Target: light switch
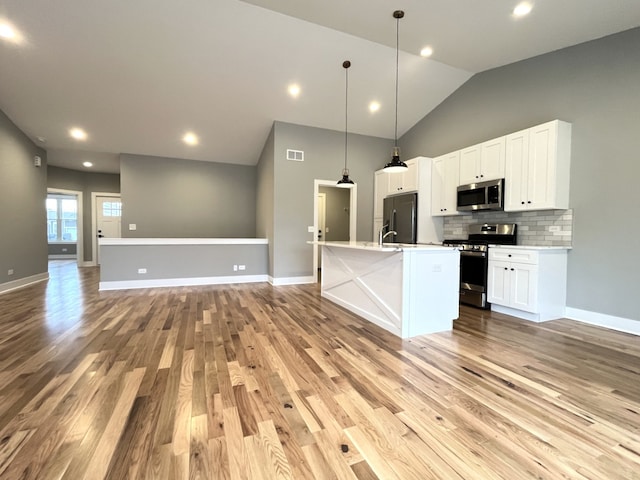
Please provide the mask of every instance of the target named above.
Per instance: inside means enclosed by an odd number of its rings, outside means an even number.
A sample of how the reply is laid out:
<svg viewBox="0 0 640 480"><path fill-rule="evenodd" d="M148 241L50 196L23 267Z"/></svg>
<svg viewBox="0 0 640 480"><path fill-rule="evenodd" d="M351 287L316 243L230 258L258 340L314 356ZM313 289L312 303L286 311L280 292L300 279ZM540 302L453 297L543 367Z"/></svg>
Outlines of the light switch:
<svg viewBox="0 0 640 480"><path fill-rule="evenodd" d="M137 225L135 224L129 224L129 230L131 231L135 231L137 229Z"/></svg>
<svg viewBox="0 0 640 480"><path fill-rule="evenodd" d="M315 230L314 226L308 226L308 233L314 233L315 231Z"/></svg>

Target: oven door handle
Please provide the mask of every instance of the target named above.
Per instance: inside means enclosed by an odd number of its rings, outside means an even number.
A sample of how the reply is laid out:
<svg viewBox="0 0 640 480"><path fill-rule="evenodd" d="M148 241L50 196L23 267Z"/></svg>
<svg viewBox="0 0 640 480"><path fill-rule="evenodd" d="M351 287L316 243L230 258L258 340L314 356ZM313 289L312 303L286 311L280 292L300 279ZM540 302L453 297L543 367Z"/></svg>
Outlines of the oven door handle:
<svg viewBox="0 0 640 480"><path fill-rule="evenodd" d="M478 257L486 257L486 252L481 252L465 251L461 251L460 254L461 256Z"/></svg>

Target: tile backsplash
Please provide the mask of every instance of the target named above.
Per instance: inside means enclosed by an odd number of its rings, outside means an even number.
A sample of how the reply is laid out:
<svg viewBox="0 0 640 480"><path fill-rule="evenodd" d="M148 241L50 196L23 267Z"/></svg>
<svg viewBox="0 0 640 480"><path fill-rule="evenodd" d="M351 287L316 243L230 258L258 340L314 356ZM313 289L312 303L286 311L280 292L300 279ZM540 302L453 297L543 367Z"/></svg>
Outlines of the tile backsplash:
<svg viewBox="0 0 640 480"><path fill-rule="evenodd" d="M530 211L524 212L503 212L497 211L475 212L470 215L452 216L444 217L444 239L467 239L468 226L472 224L497 223L517 223L517 243L521 245L544 246L564 246L569 248L572 244L573 210L563 210Z"/></svg>

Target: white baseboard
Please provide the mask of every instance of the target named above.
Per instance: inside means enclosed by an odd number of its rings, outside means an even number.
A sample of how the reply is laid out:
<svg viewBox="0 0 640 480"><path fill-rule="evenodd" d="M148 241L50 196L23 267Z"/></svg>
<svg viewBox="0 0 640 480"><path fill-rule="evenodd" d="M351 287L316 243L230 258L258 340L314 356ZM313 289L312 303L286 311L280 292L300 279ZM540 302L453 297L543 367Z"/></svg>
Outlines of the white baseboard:
<svg viewBox="0 0 640 480"><path fill-rule="evenodd" d="M567 307L565 315L567 318L589 324L640 336L640 321L605 314Z"/></svg>
<svg viewBox="0 0 640 480"><path fill-rule="evenodd" d="M196 277L190 278L149 279L141 280L117 281L108 281L99 283L99 291L110 290L133 289L165 287L198 286L207 285L245 283L268 282L268 275L245 275L243 276Z"/></svg>
<svg viewBox="0 0 640 480"><path fill-rule="evenodd" d="M287 277L281 277L275 278L271 276L268 277L268 281L274 286L292 285L299 284L306 284L315 283L315 278L311 275L312 276Z"/></svg>
<svg viewBox="0 0 640 480"><path fill-rule="evenodd" d="M89 267L96 266L96 264L92 261L82 261L84 262L79 262L78 265L80 267Z"/></svg>
<svg viewBox="0 0 640 480"><path fill-rule="evenodd" d="M57 260L76 259L78 255L72 254L59 254L53 255L55 254L51 254L47 256L49 260Z"/></svg>
<svg viewBox="0 0 640 480"><path fill-rule="evenodd" d="M6 293L10 291L25 287L39 282L46 281L49 279L49 272L38 274L20 279L0 284L0 294Z"/></svg>

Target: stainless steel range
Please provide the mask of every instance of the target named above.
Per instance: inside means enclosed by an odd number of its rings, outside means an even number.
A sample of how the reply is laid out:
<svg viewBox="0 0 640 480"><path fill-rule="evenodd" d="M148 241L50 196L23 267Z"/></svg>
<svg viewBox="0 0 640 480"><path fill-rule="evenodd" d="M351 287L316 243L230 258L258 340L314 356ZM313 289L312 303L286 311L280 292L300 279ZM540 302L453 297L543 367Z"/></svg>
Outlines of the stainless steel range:
<svg viewBox="0 0 640 480"><path fill-rule="evenodd" d="M457 239L444 241L443 245L457 247L460 251L460 302L485 309L491 308L486 299L487 294L488 249L490 245L515 245L517 241L517 224L478 224L469 226L468 239L464 240Z"/></svg>

